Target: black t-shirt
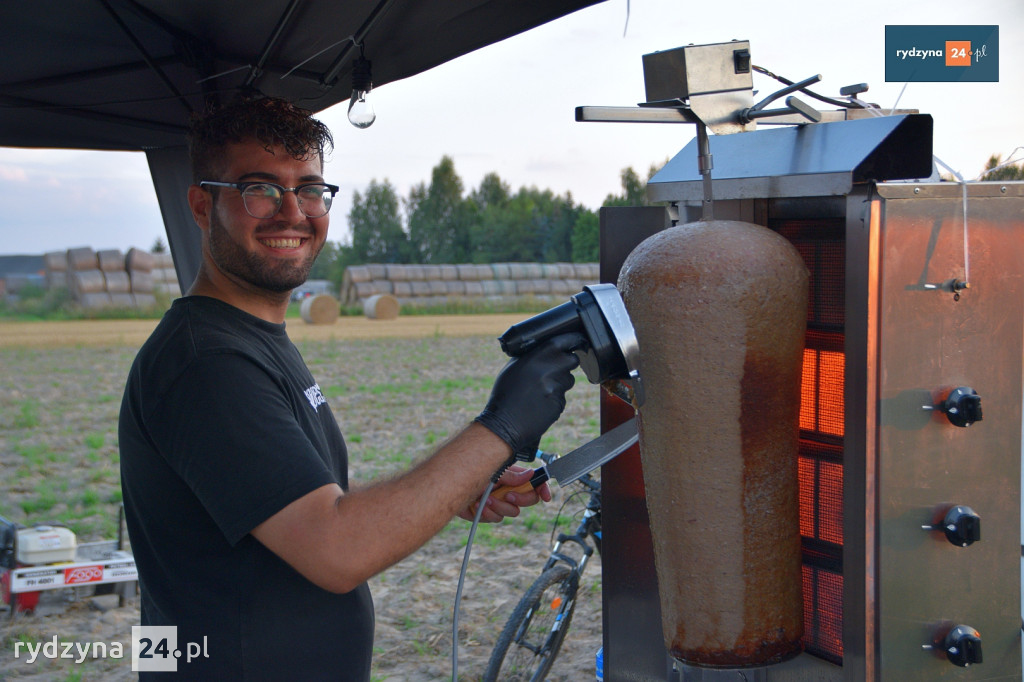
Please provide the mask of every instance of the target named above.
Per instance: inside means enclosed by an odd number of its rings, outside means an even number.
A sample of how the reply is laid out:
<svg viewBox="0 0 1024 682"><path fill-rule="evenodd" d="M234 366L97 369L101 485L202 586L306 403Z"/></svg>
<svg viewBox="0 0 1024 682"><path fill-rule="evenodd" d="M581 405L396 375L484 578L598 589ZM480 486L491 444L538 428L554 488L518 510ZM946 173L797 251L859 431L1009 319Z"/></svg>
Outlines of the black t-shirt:
<svg viewBox="0 0 1024 682"><path fill-rule="evenodd" d="M282 325L268 323L214 298L189 297L176 300L134 361L126 386L119 422L122 484L128 529L142 588L142 625L177 625L179 676L191 680L368 680L373 636L373 603L366 585L341 596L327 592L307 580L249 534L252 529L304 494L334 481L347 490L347 452L337 423L319 388ZM184 662L187 643L204 644L208 657ZM154 679L168 679L167 673L154 673Z"/></svg>

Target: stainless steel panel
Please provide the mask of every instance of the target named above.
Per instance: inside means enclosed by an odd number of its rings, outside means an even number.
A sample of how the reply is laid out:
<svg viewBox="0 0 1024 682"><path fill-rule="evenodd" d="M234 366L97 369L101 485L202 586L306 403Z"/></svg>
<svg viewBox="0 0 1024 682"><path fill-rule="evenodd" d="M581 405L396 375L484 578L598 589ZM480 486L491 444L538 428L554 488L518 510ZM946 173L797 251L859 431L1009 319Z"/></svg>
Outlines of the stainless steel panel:
<svg viewBox="0 0 1024 682"><path fill-rule="evenodd" d="M932 173L931 152L932 117L926 115L884 117L762 130L734 135L715 135L710 138L710 149L714 159L714 199L841 195L848 193L854 184L862 181L929 177ZM652 201L698 200L703 196L702 179L697 167L697 147L694 139L665 166L648 183L648 198Z"/></svg>
<svg viewBox="0 0 1024 682"><path fill-rule="evenodd" d="M970 287L955 301L952 292L925 285L966 278L962 190L957 184L880 186L879 223L877 358L877 567L877 679L901 681L1021 679L1020 558L1020 496L1022 361L1024 326L1024 201L1014 192L1000 192L997 186L969 186L967 210ZM942 628L954 623L975 627L982 637L983 663L966 668L956 667L939 651L923 649ZM967 547L954 546L940 532L921 529L951 504L970 505L982 518L982 539ZM924 410L956 386L970 386L981 395L984 418L968 428L954 427L941 412Z"/></svg>

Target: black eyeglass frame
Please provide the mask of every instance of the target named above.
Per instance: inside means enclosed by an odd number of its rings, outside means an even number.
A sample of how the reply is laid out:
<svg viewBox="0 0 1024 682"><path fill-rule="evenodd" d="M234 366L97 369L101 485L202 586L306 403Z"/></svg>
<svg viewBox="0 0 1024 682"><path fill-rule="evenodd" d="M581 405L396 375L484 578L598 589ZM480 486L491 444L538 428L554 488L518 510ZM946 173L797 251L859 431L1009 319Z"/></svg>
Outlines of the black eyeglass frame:
<svg viewBox="0 0 1024 682"><path fill-rule="evenodd" d="M236 183L213 181L199 181L199 186L205 189L209 187L224 187L237 189L241 193L246 212L252 217L259 219L269 219L277 215L280 211L285 193L291 192L295 194L300 211L308 218L319 218L327 215L330 211L334 198L339 190L339 186L321 182L303 183L291 188L287 188L275 183L267 181L249 181ZM257 216L252 214L246 202L245 192L250 186L263 185L277 188L280 192L280 198L277 204L277 209L271 216ZM330 200L324 213L317 215L309 215L303 209L303 202L298 192L302 189L309 186L326 187L330 194Z"/></svg>

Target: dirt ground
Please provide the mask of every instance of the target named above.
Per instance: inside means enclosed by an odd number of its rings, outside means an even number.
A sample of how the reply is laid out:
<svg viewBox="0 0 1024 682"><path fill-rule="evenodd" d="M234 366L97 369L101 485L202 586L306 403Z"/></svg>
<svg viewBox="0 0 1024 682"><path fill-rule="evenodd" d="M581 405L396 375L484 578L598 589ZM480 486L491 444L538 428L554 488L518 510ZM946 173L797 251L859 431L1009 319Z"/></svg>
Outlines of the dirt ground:
<svg viewBox="0 0 1024 682"><path fill-rule="evenodd" d="M348 441L354 481L368 481L395 473L429 452L474 416L485 402L493 377L505 362L495 338L524 314L473 316L412 316L386 321L342 317L335 325L317 326L290 319L287 328L323 389ZM126 369L156 321L118 320L47 323L0 323L0 514L19 522L39 522L41 491L56 490L56 504L46 513L73 512L92 490L106 516L116 517L119 484L117 479L116 416ZM0 609L0 680L99 682L134 679L130 669L130 627L138 622L138 597L119 607L116 595L91 596L91 591L49 591L37 612L11 618L7 609ZM452 607L469 524L458 519L417 553L370 581L377 611L373 680L420 682L451 679ZM504 621L542 565L560 509L561 529L574 528L585 501L571 489L556 489L553 503L527 510L521 518L481 528L474 545L460 611L458 661L460 680L479 680ZM587 570L571 630L548 680L594 680L594 656L601 643L600 560L595 558ZM541 443L543 448L563 453L597 435L598 392L580 373L564 414ZM60 642L121 642L125 658L27 662L24 646L16 658L16 643L46 643L56 636ZM110 527L85 517L82 541L105 539ZM83 434L101 434L86 448Z"/></svg>
<svg viewBox="0 0 1024 682"><path fill-rule="evenodd" d="M321 341L334 339L403 338L419 338L440 335L446 336L499 335L511 325L524 319L524 314L494 314L490 315L419 315L401 316L392 320L375 320L363 317L340 317L334 324L326 325L308 324L297 318L287 320L288 335L295 341ZM82 320L55 322L0 322L0 347L23 347L97 345L112 344L141 346L159 320Z"/></svg>

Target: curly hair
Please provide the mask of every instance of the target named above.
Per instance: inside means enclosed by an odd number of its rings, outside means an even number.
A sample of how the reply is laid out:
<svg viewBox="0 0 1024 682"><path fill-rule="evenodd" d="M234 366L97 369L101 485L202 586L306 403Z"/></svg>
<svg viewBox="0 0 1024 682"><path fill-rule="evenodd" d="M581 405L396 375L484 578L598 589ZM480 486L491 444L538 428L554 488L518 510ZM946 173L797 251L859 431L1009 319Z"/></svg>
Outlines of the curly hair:
<svg viewBox="0 0 1024 682"><path fill-rule="evenodd" d="M310 112L279 98L242 96L222 106L212 106L192 116L188 136L188 145L194 182L218 178L221 157L226 145L256 139L268 152L280 146L294 159L305 161L318 156L322 166L325 152L333 151L333 137L325 124L313 118Z"/></svg>

